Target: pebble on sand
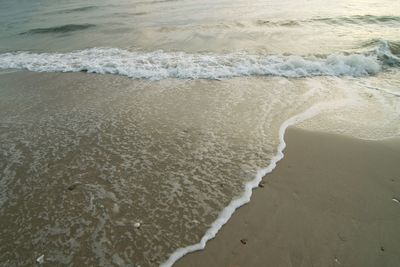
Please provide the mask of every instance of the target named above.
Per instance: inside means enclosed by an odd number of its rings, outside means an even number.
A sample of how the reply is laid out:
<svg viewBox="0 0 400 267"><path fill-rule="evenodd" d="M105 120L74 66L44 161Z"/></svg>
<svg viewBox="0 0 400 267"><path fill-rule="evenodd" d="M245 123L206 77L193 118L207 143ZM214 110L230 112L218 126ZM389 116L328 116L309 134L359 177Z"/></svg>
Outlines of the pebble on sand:
<svg viewBox="0 0 400 267"><path fill-rule="evenodd" d="M135 228L140 228L141 224L140 222L135 222L134 225Z"/></svg>
<svg viewBox="0 0 400 267"><path fill-rule="evenodd" d="M80 183L74 183L67 188L67 189L71 191L75 189L76 189L79 184Z"/></svg>

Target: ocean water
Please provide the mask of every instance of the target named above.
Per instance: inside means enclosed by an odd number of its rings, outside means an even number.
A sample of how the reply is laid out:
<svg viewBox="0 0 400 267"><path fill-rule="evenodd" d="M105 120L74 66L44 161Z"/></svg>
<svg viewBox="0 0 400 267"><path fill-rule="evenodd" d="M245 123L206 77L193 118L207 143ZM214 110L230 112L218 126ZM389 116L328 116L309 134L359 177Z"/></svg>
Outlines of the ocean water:
<svg viewBox="0 0 400 267"><path fill-rule="evenodd" d="M47 0L2 0L0 7L0 266L33 266L39 256L44 255L44 266L170 266L187 253L203 248L237 208L250 200L252 190L283 156L285 129L293 125L307 129L346 134L365 139L382 139L400 136L400 2L396 0L327 1L323 0L216 1L164 0L157 1Z"/></svg>

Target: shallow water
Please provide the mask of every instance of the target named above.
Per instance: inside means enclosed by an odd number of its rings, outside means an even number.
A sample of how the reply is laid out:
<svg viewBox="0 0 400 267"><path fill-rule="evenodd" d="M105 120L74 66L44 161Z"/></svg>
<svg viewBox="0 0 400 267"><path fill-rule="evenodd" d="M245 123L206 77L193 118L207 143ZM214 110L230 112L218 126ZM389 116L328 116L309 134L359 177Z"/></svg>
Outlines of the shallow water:
<svg viewBox="0 0 400 267"><path fill-rule="evenodd" d="M0 2L0 194L0 266L31 266L40 255L45 254L45 265L156 266L164 262L177 249L198 243L209 229L217 230L231 213L221 211L228 206L234 208L246 201L241 196L259 171L273 162L280 148L284 127L294 123L309 129L343 133L367 139L389 138L400 135L400 39L400 6L398 1L204 1L201 5L195 1L86 1L7 1ZM172 264L177 256L192 249L179 250L166 264ZM140 229L133 225L141 222Z"/></svg>

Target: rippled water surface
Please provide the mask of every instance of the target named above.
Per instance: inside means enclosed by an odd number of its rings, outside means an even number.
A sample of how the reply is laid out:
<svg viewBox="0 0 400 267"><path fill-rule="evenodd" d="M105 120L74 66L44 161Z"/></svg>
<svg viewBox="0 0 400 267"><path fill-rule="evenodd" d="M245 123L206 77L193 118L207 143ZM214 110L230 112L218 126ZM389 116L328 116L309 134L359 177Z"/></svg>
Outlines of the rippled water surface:
<svg viewBox="0 0 400 267"><path fill-rule="evenodd" d="M332 53L332 51L351 51L358 48L365 42L375 39L392 39L400 35L400 3L396 0L325 1L321 0L301 1L286 0L282 1L247 1L239 0L199 1L189 0L163 1L131 1L117 0L112 2L99 0L77 1L68 0L62 1L39 0L35 1L13 1L5 0L0 3L0 50L5 51L26 50L43 52L54 51L69 51L93 47L114 47L132 50L143 50L152 51L160 49L167 51L206 52L229 52L243 50L253 53L292 53L299 54Z"/></svg>
<svg viewBox="0 0 400 267"><path fill-rule="evenodd" d="M44 266L147 266L170 265L181 255L198 247L187 247L210 237L230 215L229 211L247 200L242 193L250 194L249 183L271 163L278 152L284 127L297 122L304 128L343 133L366 139L382 139L400 135L400 2L396 0L334 1L317 0L303 1L191 1L187 0L135 1L96 1L2 0L0 7L0 266L33 266L39 256L44 255Z"/></svg>

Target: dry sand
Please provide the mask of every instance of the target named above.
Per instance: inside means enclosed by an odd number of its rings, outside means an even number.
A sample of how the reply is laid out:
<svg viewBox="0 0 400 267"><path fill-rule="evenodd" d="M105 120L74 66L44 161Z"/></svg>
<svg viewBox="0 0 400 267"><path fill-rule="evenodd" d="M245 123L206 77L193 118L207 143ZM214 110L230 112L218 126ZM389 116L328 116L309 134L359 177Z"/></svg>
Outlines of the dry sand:
<svg viewBox="0 0 400 267"><path fill-rule="evenodd" d="M400 266L400 203L392 199L400 199L400 139L380 141L366 141L344 136L312 132L291 128L286 133L287 148L285 152L285 157L271 174L264 178L265 186L255 190L250 204L244 206L238 210L213 240L208 243L205 250L188 255L177 262L175 266L227 266L231 267L248 266L311 266L371 266L378 267L391 266L395 267Z"/></svg>

